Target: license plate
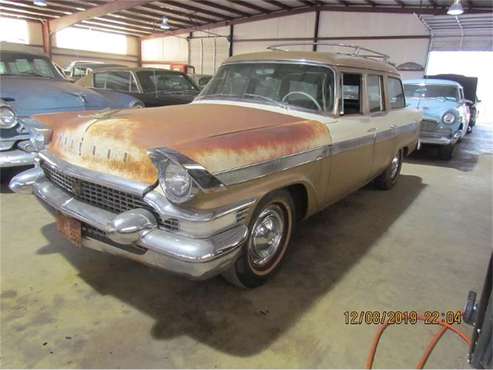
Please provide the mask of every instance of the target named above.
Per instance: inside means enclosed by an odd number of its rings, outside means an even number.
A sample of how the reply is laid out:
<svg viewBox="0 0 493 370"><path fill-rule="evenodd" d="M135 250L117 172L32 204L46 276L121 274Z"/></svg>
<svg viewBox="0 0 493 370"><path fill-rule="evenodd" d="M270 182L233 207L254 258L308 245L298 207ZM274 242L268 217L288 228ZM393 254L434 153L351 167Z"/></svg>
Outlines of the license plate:
<svg viewBox="0 0 493 370"><path fill-rule="evenodd" d="M57 229L70 241L77 246L81 246L81 239L82 239L81 235L82 231L81 222L73 218L63 215L57 215Z"/></svg>

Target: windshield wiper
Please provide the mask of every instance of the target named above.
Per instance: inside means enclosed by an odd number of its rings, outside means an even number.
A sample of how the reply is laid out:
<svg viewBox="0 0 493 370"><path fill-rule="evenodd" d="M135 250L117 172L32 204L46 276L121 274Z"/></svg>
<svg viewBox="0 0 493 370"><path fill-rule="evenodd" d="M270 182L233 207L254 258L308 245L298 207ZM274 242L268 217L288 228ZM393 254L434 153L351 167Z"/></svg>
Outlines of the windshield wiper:
<svg viewBox="0 0 493 370"><path fill-rule="evenodd" d="M256 94L250 93L246 93L241 96L248 96L256 98L261 98L265 100L281 107L284 109L287 109L287 105L284 104L274 99L264 96Z"/></svg>

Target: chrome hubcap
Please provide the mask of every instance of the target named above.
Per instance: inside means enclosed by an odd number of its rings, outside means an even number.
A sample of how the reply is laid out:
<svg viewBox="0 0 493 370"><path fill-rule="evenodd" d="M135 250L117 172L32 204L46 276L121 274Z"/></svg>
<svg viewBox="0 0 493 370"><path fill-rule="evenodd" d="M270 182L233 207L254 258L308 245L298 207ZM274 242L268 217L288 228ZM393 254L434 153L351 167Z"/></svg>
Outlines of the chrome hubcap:
<svg viewBox="0 0 493 370"><path fill-rule="evenodd" d="M400 161L400 157L399 153L397 153L392 160L391 165L391 178L395 178L397 175L397 174L399 167Z"/></svg>
<svg viewBox="0 0 493 370"><path fill-rule="evenodd" d="M261 267L269 263L276 254L280 247L284 230L284 215L280 207L276 205L271 205L262 211L253 225L251 236L249 243L248 251L251 262L256 266Z"/></svg>

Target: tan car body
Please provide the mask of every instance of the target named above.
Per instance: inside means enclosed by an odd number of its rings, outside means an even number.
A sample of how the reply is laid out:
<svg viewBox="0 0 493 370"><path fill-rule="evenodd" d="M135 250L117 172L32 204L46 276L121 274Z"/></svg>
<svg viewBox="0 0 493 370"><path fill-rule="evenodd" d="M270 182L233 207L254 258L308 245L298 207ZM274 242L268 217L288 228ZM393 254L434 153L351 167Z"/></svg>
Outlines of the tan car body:
<svg viewBox="0 0 493 370"><path fill-rule="evenodd" d="M230 185L224 190L214 193L201 194L186 206L203 210L226 206L246 198L260 199L266 194L277 189L298 184L303 186L308 196L307 215L312 214L364 185L384 170L397 150L403 148L407 154L417 148L419 113L404 108L395 110L387 109L384 113L368 114L367 99L363 99L363 114L342 116L335 114L328 116L309 115L309 119L294 115L238 105L196 103L189 105L133 110L113 111L94 114L65 114L36 116L38 120L53 128L53 138L48 150L58 157L74 165L152 185L157 182L157 172L148 155L148 150L164 147L180 152L203 166L214 175L325 147L333 146L401 127L414 123L416 127L394 137L330 155L315 161L272 173L250 181L246 178L241 183ZM300 53L269 52L230 58L227 63L254 60L277 60L296 61L311 56L311 62L327 63L338 72L378 73L384 76L399 76L397 71L387 64L356 58L327 56L321 53ZM367 89L363 86L363 97Z"/></svg>
<svg viewBox="0 0 493 370"><path fill-rule="evenodd" d="M277 63L301 63L325 66L335 72L335 104L331 111L322 113L240 101L196 99L192 104L134 110L107 111L95 113L40 115L35 117L50 129L51 141L39 157L56 171L49 176L45 169L38 169L14 179L11 186L14 190L32 186L36 196L59 212L101 229L118 246L87 240L88 247L120 255L199 279L222 273L237 260L248 234L248 226L256 205L268 194L286 188L294 198L297 218L303 218L313 214L369 182L385 170L399 151L408 154L417 148L421 113L406 108L392 109L386 88L384 93L385 111L369 114L366 83L361 86L361 113L342 115L339 109L341 94L341 73L357 72L365 82L367 73L382 76L384 87L390 77L399 78L399 74L391 65L372 60L327 53L265 52L232 57L225 63L246 63L267 61ZM188 163L187 169L192 177L191 168L197 168L217 185L211 188L201 186L195 197L180 205L167 199L161 186L155 160L148 154L157 150L176 154ZM133 198L137 194L145 209L116 214L97 208L111 189L112 201L120 199L122 187L128 189L129 182ZM98 193L93 203L87 204L62 190L71 176L98 184L90 190ZM121 248L121 244L144 246L148 252L143 254L130 252Z"/></svg>

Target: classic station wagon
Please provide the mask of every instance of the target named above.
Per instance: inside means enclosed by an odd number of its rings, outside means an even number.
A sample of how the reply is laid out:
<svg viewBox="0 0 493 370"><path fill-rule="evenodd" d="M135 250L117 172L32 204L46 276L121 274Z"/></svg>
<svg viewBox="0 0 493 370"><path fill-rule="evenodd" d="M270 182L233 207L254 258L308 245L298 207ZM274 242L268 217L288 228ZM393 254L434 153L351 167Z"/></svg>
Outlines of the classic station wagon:
<svg viewBox="0 0 493 370"><path fill-rule="evenodd" d="M56 215L59 231L76 244L126 257L197 279L202 279L220 274L239 286L254 287L264 283L278 268L289 243L294 223L313 214L373 180L381 189L389 189L397 182L403 157L417 148L421 113L407 109L400 77L395 68L379 59L359 56L360 48L348 53L296 52L277 50L231 57L221 67L206 88L192 104L135 110L122 110L90 115L64 114L36 117L47 126L40 134L48 145L37 157L38 166L18 175L10 184L14 191L31 191Z"/></svg>

